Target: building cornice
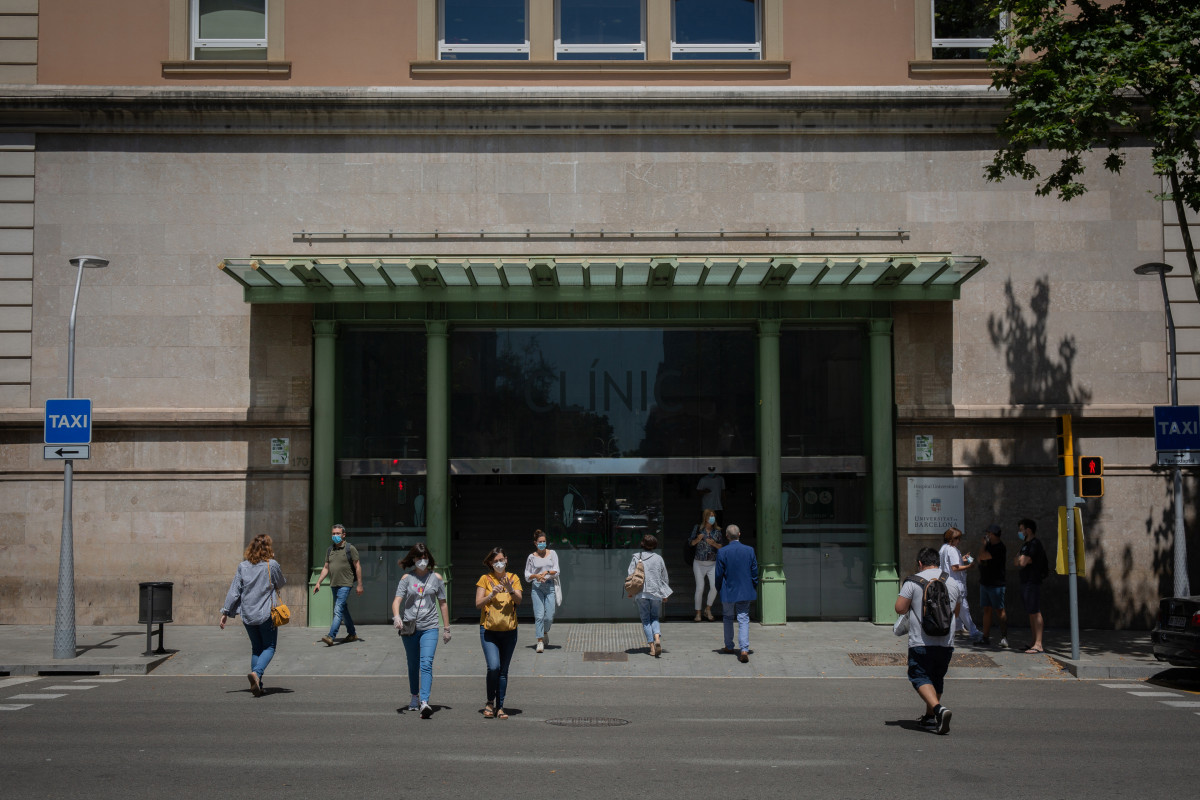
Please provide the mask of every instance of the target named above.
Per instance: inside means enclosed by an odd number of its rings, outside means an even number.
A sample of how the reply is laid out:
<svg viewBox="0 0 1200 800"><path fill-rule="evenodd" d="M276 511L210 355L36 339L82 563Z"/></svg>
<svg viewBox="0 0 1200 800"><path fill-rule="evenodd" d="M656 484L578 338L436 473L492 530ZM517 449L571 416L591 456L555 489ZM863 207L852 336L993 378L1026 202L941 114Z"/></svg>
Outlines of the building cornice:
<svg viewBox="0 0 1200 800"><path fill-rule="evenodd" d="M848 87L610 87L390 88L206 87L0 86L0 131L37 133L356 134L465 134L484 135L540 133L607 134L673 133L677 134L880 133L992 133L1005 112L1005 95L982 86Z"/></svg>

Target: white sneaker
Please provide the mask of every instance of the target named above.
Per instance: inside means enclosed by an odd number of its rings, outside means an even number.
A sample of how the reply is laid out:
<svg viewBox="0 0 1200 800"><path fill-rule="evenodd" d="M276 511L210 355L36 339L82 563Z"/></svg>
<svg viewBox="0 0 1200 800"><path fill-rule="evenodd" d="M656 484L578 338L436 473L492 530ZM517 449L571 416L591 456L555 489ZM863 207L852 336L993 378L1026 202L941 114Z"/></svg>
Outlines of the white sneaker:
<svg viewBox="0 0 1200 800"><path fill-rule="evenodd" d="M542 641L538 641L536 645L536 653L544 653L544 645Z"/></svg>
<svg viewBox="0 0 1200 800"><path fill-rule="evenodd" d="M419 695L412 695L408 709L414 711L420 708Z"/></svg>
<svg viewBox="0 0 1200 800"><path fill-rule="evenodd" d="M1009 647L1007 638L1001 638L999 642L999 647L1002 649L1006 649Z"/></svg>

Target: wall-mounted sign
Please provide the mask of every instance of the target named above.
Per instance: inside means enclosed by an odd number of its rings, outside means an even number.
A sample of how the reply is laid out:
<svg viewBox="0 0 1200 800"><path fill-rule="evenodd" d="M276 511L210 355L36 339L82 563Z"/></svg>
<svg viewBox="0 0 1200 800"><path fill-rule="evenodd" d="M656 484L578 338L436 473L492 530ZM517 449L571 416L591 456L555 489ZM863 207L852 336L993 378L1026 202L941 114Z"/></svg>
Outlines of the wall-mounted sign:
<svg viewBox="0 0 1200 800"><path fill-rule="evenodd" d="M964 528L965 521L963 479L950 477L911 477L907 479L908 495L908 534L913 535L941 535L949 527Z"/></svg>
<svg viewBox="0 0 1200 800"><path fill-rule="evenodd" d="M271 450L271 465L289 465L290 438L273 438L270 440Z"/></svg>
<svg viewBox="0 0 1200 800"><path fill-rule="evenodd" d="M914 438L914 443L915 461L919 463L924 462L931 462L934 460L933 455L933 435L916 435Z"/></svg>

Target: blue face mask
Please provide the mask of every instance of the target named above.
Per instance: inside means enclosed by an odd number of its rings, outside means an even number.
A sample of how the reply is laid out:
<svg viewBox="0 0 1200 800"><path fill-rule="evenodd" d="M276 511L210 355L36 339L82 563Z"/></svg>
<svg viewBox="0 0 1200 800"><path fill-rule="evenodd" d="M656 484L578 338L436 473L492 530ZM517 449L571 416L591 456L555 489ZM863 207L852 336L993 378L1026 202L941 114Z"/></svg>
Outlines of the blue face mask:
<svg viewBox="0 0 1200 800"><path fill-rule="evenodd" d="M537 542L536 546L539 551L545 551L547 547L547 542Z"/></svg>
<svg viewBox="0 0 1200 800"><path fill-rule="evenodd" d="M1018 536L1019 540L1024 541L1026 537L1025 536L1024 532L1018 531Z"/></svg>
<svg viewBox="0 0 1200 800"><path fill-rule="evenodd" d="M710 516L707 521L710 525L715 524L716 520L715 516Z"/></svg>
<svg viewBox="0 0 1200 800"><path fill-rule="evenodd" d="M332 540L335 545L338 545L342 543L343 539L342 535L338 535L334 534L336 535L332 535Z"/></svg>

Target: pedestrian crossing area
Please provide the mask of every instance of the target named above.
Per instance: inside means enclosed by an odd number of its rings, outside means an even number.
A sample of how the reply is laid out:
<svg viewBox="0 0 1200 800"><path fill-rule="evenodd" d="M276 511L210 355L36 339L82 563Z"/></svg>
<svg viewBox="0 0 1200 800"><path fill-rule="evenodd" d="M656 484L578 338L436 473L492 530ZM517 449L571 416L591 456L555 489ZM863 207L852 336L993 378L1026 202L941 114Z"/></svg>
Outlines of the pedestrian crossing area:
<svg viewBox="0 0 1200 800"><path fill-rule="evenodd" d="M64 680L60 677L28 676L0 678L0 712L15 712L24 710L42 702L56 700L110 683L121 682L124 678L109 678L99 677Z"/></svg>
<svg viewBox="0 0 1200 800"><path fill-rule="evenodd" d="M1200 694L1149 688L1147 684L1128 682L1120 683L1101 683L1100 686L1112 689L1123 690L1131 696L1152 699L1168 707L1193 710L1195 714L1200 715Z"/></svg>

